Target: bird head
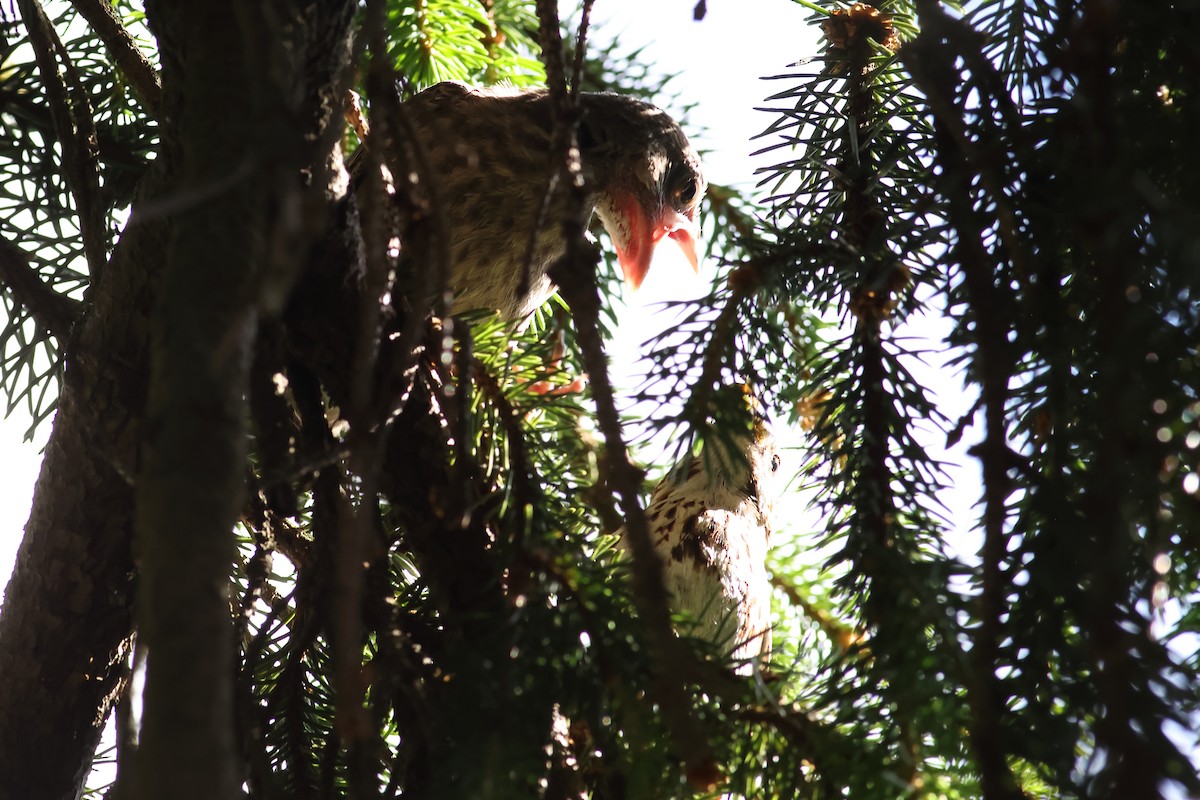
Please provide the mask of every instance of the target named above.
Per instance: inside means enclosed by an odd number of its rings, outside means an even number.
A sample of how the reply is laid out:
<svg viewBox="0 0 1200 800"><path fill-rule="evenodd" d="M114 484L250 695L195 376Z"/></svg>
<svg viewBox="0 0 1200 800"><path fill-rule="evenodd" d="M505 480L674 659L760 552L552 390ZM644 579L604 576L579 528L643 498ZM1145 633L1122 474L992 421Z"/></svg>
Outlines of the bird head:
<svg viewBox="0 0 1200 800"><path fill-rule="evenodd" d="M765 418L755 416L751 439L746 451L749 468L749 480L746 486L746 493L755 499L763 513L769 515L786 482L781 468L783 459L778 445Z"/></svg>
<svg viewBox="0 0 1200 800"><path fill-rule="evenodd" d="M699 232L697 221L698 207L706 187L699 160L682 130L669 115L651 104L631 97L610 93L589 93L581 96L582 116L579 129L579 141L585 184L594 198L597 214L613 242L626 280L637 289L645 278L658 245L668 238L676 242L694 269L698 271L696 243Z"/></svg>
<svg viewBox="0 0 1200 800"><path fill-rule="evenodd" d="M738 383L722 387L718 391L739 394L748 419L744 417L739 421L749 424L748 428L739 428L736 418L729 420L733 435L727 440L715 440L718 450L712 459L710 481L722 483L742 496L753 499L763 513L769 515L786 482L781 468L783 459L768 418L767 411L748 383Z"/></svg>

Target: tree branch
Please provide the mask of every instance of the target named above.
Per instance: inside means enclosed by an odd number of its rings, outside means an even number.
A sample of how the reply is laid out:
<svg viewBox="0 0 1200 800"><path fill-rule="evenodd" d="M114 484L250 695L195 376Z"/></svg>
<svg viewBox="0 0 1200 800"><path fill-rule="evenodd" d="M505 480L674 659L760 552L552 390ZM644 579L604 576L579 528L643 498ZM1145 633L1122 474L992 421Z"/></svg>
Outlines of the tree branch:
<svg viewBox="0 0 1200 800"><path fill-rule="evenodd" d="M646 641L655 676L651 695L659 704L683 761L688 781L697 788L712 789L720 778L704 729L695 718L680 677L695 657L673 633L661 562L654 549L644 508L640 501L642 475L629 459L599 331L600 301L595 272L598 254L585 238L581 212L584 203L575 138L578 105L567 89L557 4L551 0L537 0L542 51L554 114L554 135L552 139L551 187L557 174L566 179L557 181L567 193L567 207L561 222L567 245L565 255L549 272L572 311L585 368L590 377L600 430L606 439L606 482L619 495L633 558L633 589L638 611L646 627Z"/></svg>
<svg viewBox="0 0 1200 800"><path fill-rule="evenodd" d="M108 235L104 208L100 200L98 141L89 97L81 83L68 54L38 0L18 0L28 31L61 149L65 176L75 203L85 255L93 283L98 280L107 261ZM60 59L62 63L62 74L57 64Z"/></svg>
<svg viewBox="0 0 1200 800"><path fill-rule="evenodd" d="M0 282L8 287L16 301L28 311L37 325L55 337L61 345L66 342L80 312L80 303L55 291L45 283L30 262L28 254L20 247L0 236Z"/></svg>
<svg viewBox="0 0 1200 800"><path fill-rule="evenodd" d="M219 196L173 214L162 288L153 310L147 418L136 488L135 530L139 555L138 618L139 643L148 648L142 733L137 764L139 789L148 796L212 797L236 794L239 773L234 728L233 639L225 588L234 549L231 531L242 510L245 488L249 375L258 317L251 285L264 258L265 242L258 234L267 220L267 205L278 200L277 187L258 174L233 184ZM245 135L222 119L227 113L263 130L259 100L265 79L250 68L246 42L266 34L239 24L229 2L172 10L159 1L146 9L159 29L173 26L189 45L177 52L169 78L174 92L188 91L186 102L174 101L171 128L179 138L185 188L246 157ZM189 620L186 635L179 634L179 619ZM230 85L243 89L230 96Z"/></svg>
<svg viewBox="0 0 1200 800"><path fill-rule="evenodd" d="M878 139L874 129L882 118L872 60L877 44L885 44L889 20L880 30L870 23L880 22L876 8L856 3L841 20L830 19L824 30L832 51L844 58L846 110L837 179L843 190L844 238L846 246L860 256L851 262L853 273L846 276L850 310L855 318L853 356L861 402L855 438L857 471L849 488L854 503L846 546L857 554L855 568L861 572L866 588L862 593L863 613L868 625L876 630L877 656L896 652L898 641L913 635L914 627L895 614L905 595L897 569L909 567L907 548L896 547L903 535L898 514L892 449L898 437L883 326L895 306L895 291L907 278L907 272L896 262L887 246L888 226L875 192L879 176ZM904 781L916 792L922 761L913 705L906 687L896 686L887 698L894 708ZM853 22L842 28L844 18Z"/></svg>
<svg viewBox="0 0 1200 800"><path fill-rule="evenodd" d="M1007 341L1007 295L995 287L997 269L984 244L987 224L975 210L978 206L970 188L977 179L994 200L1002 231L1007 227L1004 196L987 176L989 170L977 160L978 143L969 138L961 122L965 113L954 101L959 79L953 64L960 55L947 38L950 20L936 2L918 1L924 31L905 54L913 79L935 110L934 136L941 188L946 197L946 213L957 235L951 252L962 269L967 296L974 319L975 355L985 421L985 439L977 450L982 464L984 501L979 610L980 624L973 638L970 673L966 687L971 719L970 740L979 766L982 796L991 800L1008 800L1025 797L1006 762L1001 723L1003 700L997 672L1006 596L1009 590L1003 567L1008 541L1005 531L1011 483L1007 473L1011 462L1007 440L1006 407L1012 364ZM1017 258L1023 248L1016 241L1009 248L1010 258Z"/></svg>
<svg viewBox="0 0 1200 800"><path fill-rule="evenodd" d="M162 88L159 77L153 66L137 46L133 38L117 16L111 3L104 0L71 0L73 6L89 23L108 49L112 58L138 94L148 112L156 119L161 119Z"/></svg>

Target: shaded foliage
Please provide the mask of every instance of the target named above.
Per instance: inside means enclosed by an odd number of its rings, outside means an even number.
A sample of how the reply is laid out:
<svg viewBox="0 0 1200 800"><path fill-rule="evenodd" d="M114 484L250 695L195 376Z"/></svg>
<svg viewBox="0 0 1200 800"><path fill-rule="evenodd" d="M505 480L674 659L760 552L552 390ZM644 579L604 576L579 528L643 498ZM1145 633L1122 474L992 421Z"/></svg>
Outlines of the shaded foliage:
<svg viewBox="0 0 1200 800"><path fill-rule="evenodd" d="M370 204L347 199L331 208L285 311L259 324L249 390L250 487L228 585L236 644L239 769L251 797L830 797L1145 797L1199 788L1188 748L1196 742L1199 404L1196 159L1185 147L1198 132L1193 11L1131 4L885 1L868 4L806 3L823 34L822 53L774 76L758 198L711 186L703 225L718 274L708 297L674 307L678 322L648 345L646 382L628 399L656 412L628 427L675 437L660 468L745 426L744 382L778 423L807 429L809 454L800 475L823 527L775 541L776 629L772 663L736 676L711 644L689 639L677 672L663 675L612 532L623 524L593 395L558 392L583 371L584 339L565 302L555 299L520 327L487 317L407 319L422 303L400 296ZM26 28L11 25L0 65L0 246L5 310L0 377L9 411L23 402L39 425L53 411L72 323L89 294L77 205ZM536 85L545 80L532 2L387 2L378 28L363 8L355 81L373 124L387 124L388 95L370 80L381 66L405 96L441 80ZM102 216L111 246L142 174L161 146L159 127L72 7L51 6L74 77L91 99ZM587 49L580 85L669 100L672 85L644 64L645 53L602 44ZM978 520L945 519L953 480L935 454L969 440L983 474ZM938 352L965 387L966 407L947 403L920 360ZM413 200L409 269L430 269L436 247ZM122 21L155 60L139 10L120 2ZM690 761L676 719L690 722L708 760ZM611 257L597 282L606 301L619 291ZM949 322L944 341L920 335L928 318Z"/></svg>

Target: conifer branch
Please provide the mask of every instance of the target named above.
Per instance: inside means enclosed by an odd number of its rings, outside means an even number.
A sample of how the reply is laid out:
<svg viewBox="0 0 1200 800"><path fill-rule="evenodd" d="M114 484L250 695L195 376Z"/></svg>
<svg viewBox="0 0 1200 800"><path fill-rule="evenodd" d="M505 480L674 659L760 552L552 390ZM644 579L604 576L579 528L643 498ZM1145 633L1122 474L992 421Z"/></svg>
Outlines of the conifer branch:
<svg viewBox="0 0 1200 800"><path fill-rule="evenodd" d="M875 193L878 179L876 153L878 145L874 129L881 113L875 94L876 75L871 63L876 47L891 38L890 19L866 4L857 4L848 11L827 20L822 27L830 44L830 53L841 57L834 64L845 76L846 117L838 172L844 193L842 230L848 247L858 254L858 268L849 292L849 307L856 319L852 336L857 349L854 355L861 401L857 475L853 488L854 520L849 531L849 539L859 538L856 548L861 555L858 565L868 584L863 610L868 626L877 629L880 642L895 636L896 611L902 596L891 561L906 558L896 547L899 532L890 455L897 433L893 426L893 399L885 384L890 376L882 326L895 308L894 291L907 280L886 247L887 225ZM894 699L898 740L907 768L902 780L915 789L920 769L919 739L908 703Z"/></svg>
<svg viewBox="0 0 1200 800"><path fill-rule="evenodd" d="M872 77L869 67L873 49L867 30L858 30L837 48L847 60L845 67L847 114L842 145L840 177L845 192L844 221L846 245L859 255L861 267L850 290L850 307L855 316L854 340L858 347L857 366L862 395L860 468L855 487L856 531L864 537L867 556L861 566L872 585L869 602L864 610L869 625L879 625L882 613L895 607L888 566L879 559L888 552L895 516L888 454L893 435L890 412L891 398L884 385L887 375L886 356L883 349L882 325L891 313L892 299L888 281L880 274L893 268L880 242L884 235L884 216L872 191L876 178L870 153L874 148L872 129L879 112L874 103Z"/></svg>
<svg viewBox="0 0 1200 800"><path fill-rule="evenodd" d="M1173 748L1161 746L1165 739L1147 700L1158 697L1162 680L1148 664L1167 659L1159 644L1133 627L1147 624L1142 611L1129 609L1139 583L1149 580L1146 567L1129 568L1139 560L1133 544L1144 513L1159 513L1162 484L1151 477L1162 463L1152 444L1157 431L1142 423L1143 410L1160 401L1141 378L1148 359L1144 319L1156 313L1130 297L1130 289L1157 281L1135 273L1144 244L1128 209L1138 179L1117 155L1133 149L1116 122L1123 116L1117 104L1120 92L1114 81L1128 9L1121 13L1093 0L1084 1L1066 43L1078 84L1075 107L1083 130L1079 163L1088 165L1088 177L1072 175L1068 180L1076 192L1100 190L1102 200L1083 203L1074 221L1074 244L1081 267L1094 275L1095 315L1100 322L1093 340L1099 367L1093 381L1094 455L1081 495L1081 511L1095 543L1083 560L1092 573L1082 620L1090 631L1088 654L1094 666L1097 695L1104 709L1096 723L1096 745L1105 760L1096 784L1114 797L1152 797L1161 793L1161 776L1189 769L1187 762L1172 764Z"/></svg>
<svg viewBox="0 0 1200 800"><path fill-rule="evenodd" d="M1008 474L1012 456L1007 443L1006 406L1012 363L1007 342L1007 328L1002 322L1008 303L995 287L995 270L984 243L985 220L980 219L970 187L980 177L962 143L970 140L953 132L966 112L953 99L957 83L952 64L958 55L950 43L932 32L945 26L931 19L924 34L912 43L908 60L915 82L936 107L946 110L934 116L935 152L942 169L939 182L947 200L945 207L950 222L957 234L952 254L963 270L968 301L975 319L974 336L985 423L985 439L977 451L982 462L984 498L981 590L979 601L980 626L974 634L971 655L974 669L965 684L972 719L971 742L979 765L983 798L990 800L1011 800L1025 797L1005 760L1001 726L1003 692L996 676L1006 594L1010 591L1002 569L1008 543L1005 527L1011 484ZM937 3L921 2L922 19L944 15Z"/></svg>

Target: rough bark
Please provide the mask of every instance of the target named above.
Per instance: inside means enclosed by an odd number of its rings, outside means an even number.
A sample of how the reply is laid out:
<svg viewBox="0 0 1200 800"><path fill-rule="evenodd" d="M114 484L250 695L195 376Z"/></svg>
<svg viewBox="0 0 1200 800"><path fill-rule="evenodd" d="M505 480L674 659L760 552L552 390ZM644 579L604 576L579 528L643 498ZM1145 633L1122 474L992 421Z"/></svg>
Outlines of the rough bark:
<svg viewBox="0 0 1200 800"><path fill-rule="evenodd" d="M153 295L164 250L164 226L155 223L130 226L122 237L104 281L94 285L92 306L77 332L32 507L0 620L0 798L76 798L108 713L120 691L121 667L132 631L133 554L130 545L132 502L131 474L137 435L137 418L144 394L149 302ZM171 158L164 152L144 196L150 197L172 176Z"/></svg>
<svg viewBox="0 0 1200 800"><path fill-rule="evenodd" d="M132 533L138 442L149 437L162 445L168 435L158 427L145 437L139 420L145 407L149 364L150 323L179 209L197 205L198 197L182 192L177 132L167 124L152 172L143 181L133 219L121 236L108 267L89 292L90 307L66 344L67 367L57 413L25 535L0 615L0 798L77 798L107 716L122 688L122 668L132 635L135 562ZM252 98L264 127L254 127L231 106L209 109L213 127L228 139L254 136L274 144L258 167L262 193L283 197L284 174L294 202L304 174L310 178L309 191L252 233L266 243L265 278L255 287L257 294L228 297L229 306L277 308L295 280L287 265L297 263L322 229L330 195L328 155L341 128L340 101L348 56L347 33L355 5L347 0L323 0L308 4L275 3L267 10L228 3L222 23L230 30L261 32L241 41L251 66L268 83L286 82L288 91L265 91ZM193 37L186 11L164 3L154 16L164 59L180 68L167 106L177 112L217 77L203 73L204 55L220 57L204 37ZM225 440L227 465L245 443ZM180 351L162 348L157 363L169 365ZM227 524L217 548L231 549ZM201 428L176 427L186 440ZM242 165L231 162L220 171L227 177ZM224 342L209 342L209 352L220 352ZM179 698L167 695L160 701L170 706ZM241 92L246 86L225 86L226 91ZM186 292L188 275L175 290ZM170 406L170 392L157 407ZM228 517L229 496L221 518Z"/></svg>
<svg viewBox="0 0 1200 800"><path fill-rule="evenodd" d="M181 151L179 193L194 198L170 217L171 231L161 293L151 318L151 360L143 455L137 478L135 524L140 576L137 618L140 644L147 652L144 710L137 768L137 796L193 798L233 797L238 787L233 726L232 638L226 575L234 555L231 532L243 503L248 373L258 316L251 288L262 264L267 204L276 198L264 176L255 136L227 124L227 116L258 123L255 102L261 90L245 46L259 31L241 29L231 4L210 3L151 17L192 31L187 51L166 54L167 104Z"/></svg>

